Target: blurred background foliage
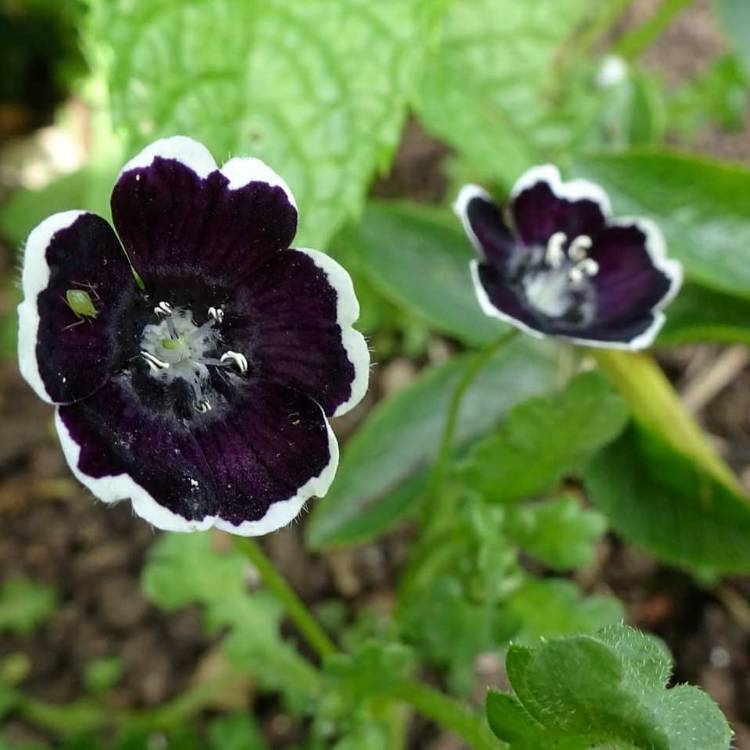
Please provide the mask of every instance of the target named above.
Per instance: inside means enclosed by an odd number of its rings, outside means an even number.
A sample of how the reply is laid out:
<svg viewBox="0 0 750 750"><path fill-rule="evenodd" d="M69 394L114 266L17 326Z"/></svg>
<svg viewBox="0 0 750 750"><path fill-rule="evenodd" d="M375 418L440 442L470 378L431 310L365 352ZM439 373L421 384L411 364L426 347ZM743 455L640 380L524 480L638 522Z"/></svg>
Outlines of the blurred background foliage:
<svg viewBox="0 0 750 750"><path fill-rule="evenodd" d="M476 704L489 683L488 726L509 747L721 749L730 746L727 724L705 694L667 682L697 681L717 699L736 730L735 747L750 748L748 633L750 410L747 345L750 341L750 143L747 115L750 77L750 5L744 0L380 0L26 0L0 0L0 350L6 359L0 374L0 576L0 748L291 748L351 750L461 747L419 721L408 723L404 702L431 716L415 675ZM121 507L105 511L71 483L50 434L50 414L23 390L14 368L17 253L31 228L52 212L79 207L108 216L109 191L121 164L143 144L179 132L202 140L220 162L239 153L262 157L290 183L301 207L298 243L327 249L351 270L376 365L371 396L339 430L347 441L336 482L303 523L268 540L269 550L344 650L317 662L290 634L280 605L241 556L217 536L152 536ZM649 359L575 353L562 347L517 339L492 355L462 401L441 514L427 492L447 408L475 349L492 344L503 332L477 308L466 268L472 252L447 206L464 180L481 181L502 198L523 169L546 160L605 186L619 215L647 215L659 221L688 278L657 343L664 373ZM659 633L677 651L674 667L659 641L617 625L624 619ZM705 407L736 382L731 419ZM666 56L649 57L659 45L680 57L679 76ZM684 40L683 14L701 32ZM501 746L481 731L476 747ZM696 414L711 438L699 432L685 410Z"/></svg>

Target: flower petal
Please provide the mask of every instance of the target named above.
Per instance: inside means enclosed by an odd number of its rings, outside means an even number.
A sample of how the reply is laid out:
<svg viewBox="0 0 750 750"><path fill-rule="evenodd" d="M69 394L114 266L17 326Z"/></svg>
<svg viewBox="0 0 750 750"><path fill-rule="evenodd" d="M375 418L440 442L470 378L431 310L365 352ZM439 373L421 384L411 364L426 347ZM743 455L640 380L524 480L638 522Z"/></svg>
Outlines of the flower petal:
<svg viewBox="0 0 750 750"><path fill-rule="evenodd" d="M516 246L515 237L505 223L499 206L484 189L475 185L466 185L461 190L453 206L454 213L459 217L466 233L480 257L502 267L510 258Z"/></svg>
<svg viewBox="0 0 750 750"><path fill-rule="evenodd" d="M531 168L516 183L511 194L513 214L517 232L526 246L545 245L554 233L563 231L570 240L581 235L594 237L602 230L611 212L611 205L608 197L602 188L588 181L580 179L563 182L557 168L552 165Z"/></svg>
<svg viewBox="0 0 750 750"><path fill-rule="evenodd" d="M180 269L197 269L207 280L226 285L239 273L252 270L278 251L288 247L296 233L297 211L291 192L283 180L258 159L231 159L220 171L206 148L189 138L177 136L155 142L124 166L112 193L112 212L115 226L132 261L148 287L166 279L168 284L185 275Z"/></svg>
<svg viewBox="0 0 750 750"><path fill-rule="evenodd" d="M70 211L53 215L40 224L29 236L25 249L22 280L24 298L18 308L19 322L18 350L21 373L42 399L51 403L68 403L87 397L103 385L109 376L117 354L118 331L115 322L124 304L136 291L133 275L113 230L105 220L91 213ZM82 292L88 296L96 313L78 317L66 300L68 291Z"/></svg>
<svg viewBox="0 0 750 750"><path fill-rule="evenodd" d="M680 262L666 258L666 244L661 232L656 224L645 218L619 219L601 232L590 253L598 265L599 270L595 280L598 296L597 313L596 317L599 322L616 321L634 317L667 304L679 290L682 280L682 268Z"/></svg>
<svg viewBox="0 0 750 750"><path fill-rule="evenodd" d="M319 251L308 249L293 249L278 254L239 284L226 308L225 331L234 348L246 350L252 366L258 368L259 374L298 389L319 403L328 416L339 416L352 408L363 398L368 386L370 357L364 337L352 327L359 315L359 307L349 274L333 259Z"/></svg>
<svg viewBox="0 0 750 750"><path fill-rule="evenodd" d="M472 260L470 266L475 293L481 308L485 314L510 324L533 336L542 337L549 332L541 329L539 320L518 297L511 286L501 272L493 265Z"/></svg>
<svg viewBox="0 0 750 750"><path fill-rule="evenodd" d="M206 413L197 425L166 418L142 402L129 375L121 375L91 397L76 404L59 407L56 422L65 456L77 478L106 503L130 497L135 512L159 528L176 531L202 530L214 526L242 535L258 535L272 531L292 521L309 497L325 494L335 474L338 460L338 446L320 408L306 396L282 386L256 379L235 390L231 408Z"/></svg>

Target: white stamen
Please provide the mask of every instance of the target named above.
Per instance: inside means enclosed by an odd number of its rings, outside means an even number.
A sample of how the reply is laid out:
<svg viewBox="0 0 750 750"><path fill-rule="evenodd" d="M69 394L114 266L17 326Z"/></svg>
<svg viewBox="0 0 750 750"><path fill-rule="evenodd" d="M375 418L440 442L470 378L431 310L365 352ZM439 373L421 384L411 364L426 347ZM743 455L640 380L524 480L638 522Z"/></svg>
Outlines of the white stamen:
<svg viewBox="0 0 750 750"><path fill-rule="evenodd" d="M216 321L219 323L223 322L224 316L224 312L222 308L209 307L208 314L211 319Z"/></svg>
<svg viewBox="0 0 750 750"><path fill-rule="evenodd" d="M158 358L152 354L146 351L141 351L141 355L148 363L152 370L156 371L169 368L170 364Z"/></svg>
<svg viewBox="0 0 750 750"><path fill-rule="evenodd" d="M203 399L196 402L195 407L197 411L201 413L205 413L211 410L211 405L207 400Z"/></svg>
<svg viewBox="0 0 750 750"><path fill-rule="evenodd" d="M587 252L592 248L592 241L590 237L585 235L579 235L571 242L568 251L568 256L575 261L583 261L587 256Z"/></svg>
<svg viewBox="0 0 750 750"><path fill-rule="evenodd" d="M567 276L568 280L573 284L579 284L583 282L584 278L584 272L579 266L575 266L568 271Z"/></svg>
<svg viewBox="0 0 750 750"><path fill-rule="evenodd" d="M587 276L592 277L597 275L599 270L599 264L592 258L586 258L578 264L581 269Z"/></svg>
<svg viewBox="0 0 750 750"><path fill-rule="evenodd" d="M246 357L243 354L231 351L228 351L221 356L220 361L223 363L229 360L233 360L242 374L245 374L248 369L248 365Z"/></svg>
<svg viewBox="0 0 750 750"><path fill-rule="evenodd" d="M561 267L565 258L563 248L568 239L564 232L555 232L549 239L545 255L545 260L549 266L556 269Z"/></svg>
<svg viewBox="0 0 750 750"><path fill-rule="evenodd" d="M173 313L173 309L170 304L164 301L160 301L154 309L154 313L158 316L168 316Z"/></svg>

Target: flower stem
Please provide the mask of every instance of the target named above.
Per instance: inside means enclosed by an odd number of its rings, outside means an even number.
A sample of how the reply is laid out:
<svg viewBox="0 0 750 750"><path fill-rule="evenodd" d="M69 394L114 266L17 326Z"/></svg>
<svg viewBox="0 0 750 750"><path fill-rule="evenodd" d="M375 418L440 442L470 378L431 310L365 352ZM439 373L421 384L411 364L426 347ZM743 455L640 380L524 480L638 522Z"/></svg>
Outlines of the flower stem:
<svg viewBox="0 0 750 750"><path fill-rule="evenodd" d="M627 60L632 61L639 57L661 34L666 27L670 24L674 17L687 8L694 0L665 0L661 6L646 22L632 30L621 38L615 47L615 52Z"/></svg>
<svg viewBox="0 0 750 750"><path fill-rule="evenodd" d="M257 542L250 538L242 537L233 537L234 545L252 564L258 571L266 585L271 589L283 604L290 618L308 643L322 659L337 652L337 648L328 635L312 616L304 603L279 573L260 547Z"/></svg>
<svg viewBox="0 0 750 750"><path fill-rule="evenodd" d="M437 457L429 480L426 495L431 504L428 518L435 519L429 526L438 525L446 511L445 507L447 494L443 491L443 487L450 463L457 424L463 397L482 369L494 355L519 333L516 328L506 333L499 339L479 351L467 367L457 385L450 402L438 449Z"/></svg>
<svg viewBox="0 0 750 750"><path fill-rule="evenodd" d="M462 704L427 685L413 680L408 680L394 684L388 691L389 695L411 706L424 716L431 719L438 725L459 737L475 750L500 750L509 746L494 737L484 718Z"/></svg>

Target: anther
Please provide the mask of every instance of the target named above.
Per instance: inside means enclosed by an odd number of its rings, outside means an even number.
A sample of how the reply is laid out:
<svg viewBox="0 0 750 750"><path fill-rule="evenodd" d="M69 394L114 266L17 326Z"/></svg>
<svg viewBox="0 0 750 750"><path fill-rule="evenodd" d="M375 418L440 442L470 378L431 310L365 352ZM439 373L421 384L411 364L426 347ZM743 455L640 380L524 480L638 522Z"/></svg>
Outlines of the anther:
<svg viewBox="0 0 750 750"><path fill-rule="evenodd" d="M158 316L169 316L173 314L173 309L171 305L165 301L161 301L154 309L154 313Z"/></svg>
<svg viewBox="0 0 750 750"><path fill-rule="evenodd" d="M568 251L568 256L575 261L583 261L587 256L587 252L592 248L592 241L590 237L586 235L579 235L571 242Z"/></svg>
<svg viewBox="0 0 750 750"><path fill-rule="evenodd" d="M581 269L587 276L592 277L597 275L599 270L599 265L595 259L591 258L586 258L580 262L579 266Z"/></svg>
<svg viewBox="0 0 750 750"><path fill-rule="evenodd" d="M146 351L141 351L141 355L147 362L152 369L152 370L156 371L164 369L168 369L171 365L169 363L161 360L152 354Z"/></svg>
<svg viewBox="0 0 750 750"><path fill-rule="evenodd" d="M208 314L211 319L219 323L223 322L224 317L224 313L222 308L209 307Z"/></svg>
<svg viewBox="0 0 750 750"><path fill-rule="evenodd" d="M567 277L571 283L576 284L580 284L584 279L584 272L580 266L575 266L567 272Z"/></svg>
<svg viewBox="0 0 750 750"><path fill-rule="evenodd" d="M561 267L565 259L563 248L568 239L564 232L556 232L549 238L545 255L545 260L549 266L556 269Z"/></svg>
<svg viewBox="0 0 750 750"><path fill-rule="evenodd" d="M231 351L228 351L221 356L220 361L223 363L230 360L236 364L241 374L245 374L248 369L248 363L246 358L243 354Z"/></svg>
<svg viewBox="0 0 750 750"><path fill-rule="evenodd" d="M196 402L195 405L196 410L200 413L205 413L211 410L212 407L208 401L203 399Z"/></svg>

